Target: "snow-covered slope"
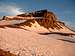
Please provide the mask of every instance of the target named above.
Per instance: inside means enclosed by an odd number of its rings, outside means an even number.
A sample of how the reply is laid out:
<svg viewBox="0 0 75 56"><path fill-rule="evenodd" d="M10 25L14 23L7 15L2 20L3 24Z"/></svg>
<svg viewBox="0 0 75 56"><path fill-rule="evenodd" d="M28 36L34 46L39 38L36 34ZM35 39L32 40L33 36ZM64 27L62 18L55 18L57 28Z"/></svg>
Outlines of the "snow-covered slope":
<svg viewBox="0 0 75 56"><path fill-rule="evenodd" d="M7 29L0 28L0 47L1 49L7 51L11 51L9 52L20 56L33 56L34 55L39 56L37 55L42 56L42 55L45 56L75 56L75 43L70 41L66 41L68 40L65 41L60 39L67 38L69 38L67 36L63 36L55 34L56 35L43 35L45 36L41 35L40 35L34 32L27 31L22 29L12 28L5 28ZM73 41L75 41L74 39Z"/></svg>

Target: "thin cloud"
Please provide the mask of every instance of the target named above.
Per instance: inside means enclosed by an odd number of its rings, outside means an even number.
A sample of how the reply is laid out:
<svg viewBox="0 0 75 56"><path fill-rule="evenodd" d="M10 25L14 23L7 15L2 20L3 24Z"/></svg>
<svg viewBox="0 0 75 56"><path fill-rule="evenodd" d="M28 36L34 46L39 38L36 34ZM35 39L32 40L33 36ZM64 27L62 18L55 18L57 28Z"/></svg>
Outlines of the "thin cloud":
<svg viewBox="0 0 75 56"><path fill-rule="evenodd" d="M2 15L4 16L4 15L17 15L18 14L24 13L20 11L21 8L18 7L18 6L14 6L14 5L6 5L6 4L3 5L2 3L0 7L0 13L2 13ZM5 14L3 15L3 14Z"/></svg>

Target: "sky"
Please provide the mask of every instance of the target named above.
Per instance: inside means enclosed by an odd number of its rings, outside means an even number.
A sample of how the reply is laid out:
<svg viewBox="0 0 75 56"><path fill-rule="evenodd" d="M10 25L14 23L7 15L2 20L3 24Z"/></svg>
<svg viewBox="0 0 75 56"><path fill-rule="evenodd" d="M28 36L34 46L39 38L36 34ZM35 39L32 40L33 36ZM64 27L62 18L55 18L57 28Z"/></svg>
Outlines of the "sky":
<svg viewBox="0 0 75 56"><path fill-rule="evenodd" d="M68 24L72 26L73 27L75 27L75 0L0 0L0 16L9 16L13 15L11 16L15 15L26 12L36 11L37 10L48 9L50 11L54 12L59 19L65 22L67 23L65 24Z"/></svg>

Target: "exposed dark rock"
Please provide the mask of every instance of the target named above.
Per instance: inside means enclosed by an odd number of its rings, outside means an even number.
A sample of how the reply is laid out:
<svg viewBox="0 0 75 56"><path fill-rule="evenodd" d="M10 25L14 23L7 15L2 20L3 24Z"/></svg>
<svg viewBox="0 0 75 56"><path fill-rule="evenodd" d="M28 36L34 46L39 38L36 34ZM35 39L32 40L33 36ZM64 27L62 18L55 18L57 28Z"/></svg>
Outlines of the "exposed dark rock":
<svg viewBox="0 0 75 56"><path fill-rule="evenodd" d="M9 52L11 51L5 51L1 49L0 50L0 56L18 56Z"/></svg>

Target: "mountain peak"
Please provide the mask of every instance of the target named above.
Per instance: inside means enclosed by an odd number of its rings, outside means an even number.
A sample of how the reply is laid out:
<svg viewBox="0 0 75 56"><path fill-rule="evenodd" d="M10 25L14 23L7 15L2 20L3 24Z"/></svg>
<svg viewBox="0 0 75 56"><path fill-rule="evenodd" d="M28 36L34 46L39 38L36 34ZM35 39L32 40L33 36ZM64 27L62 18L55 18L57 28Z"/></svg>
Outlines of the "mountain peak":
<svg viewBox="0 0 75 56"><path fill-rule="evenodd" d="M14 24L14 26L12 24L12 27L17 27L24 29L31 30L33 29L33 31L42 31L42 32L46 30L48 32L68 32L66 33L71 32L72 32L72 31L64 25L66 24L58 20L57 16L52 12L45 9L46 10L41 10L29 13L20 14L15 16L5 16L4 15L3 20L8 20L6 21L13 20L26 20L26 21L18 24ZM9 26L10 26L10 25L9 24ZM34 25L35 25L35 26L34 27ZM42 30L39 30L40 29ZM43 29L44 29L44 30L43 31Z"/></svg>

